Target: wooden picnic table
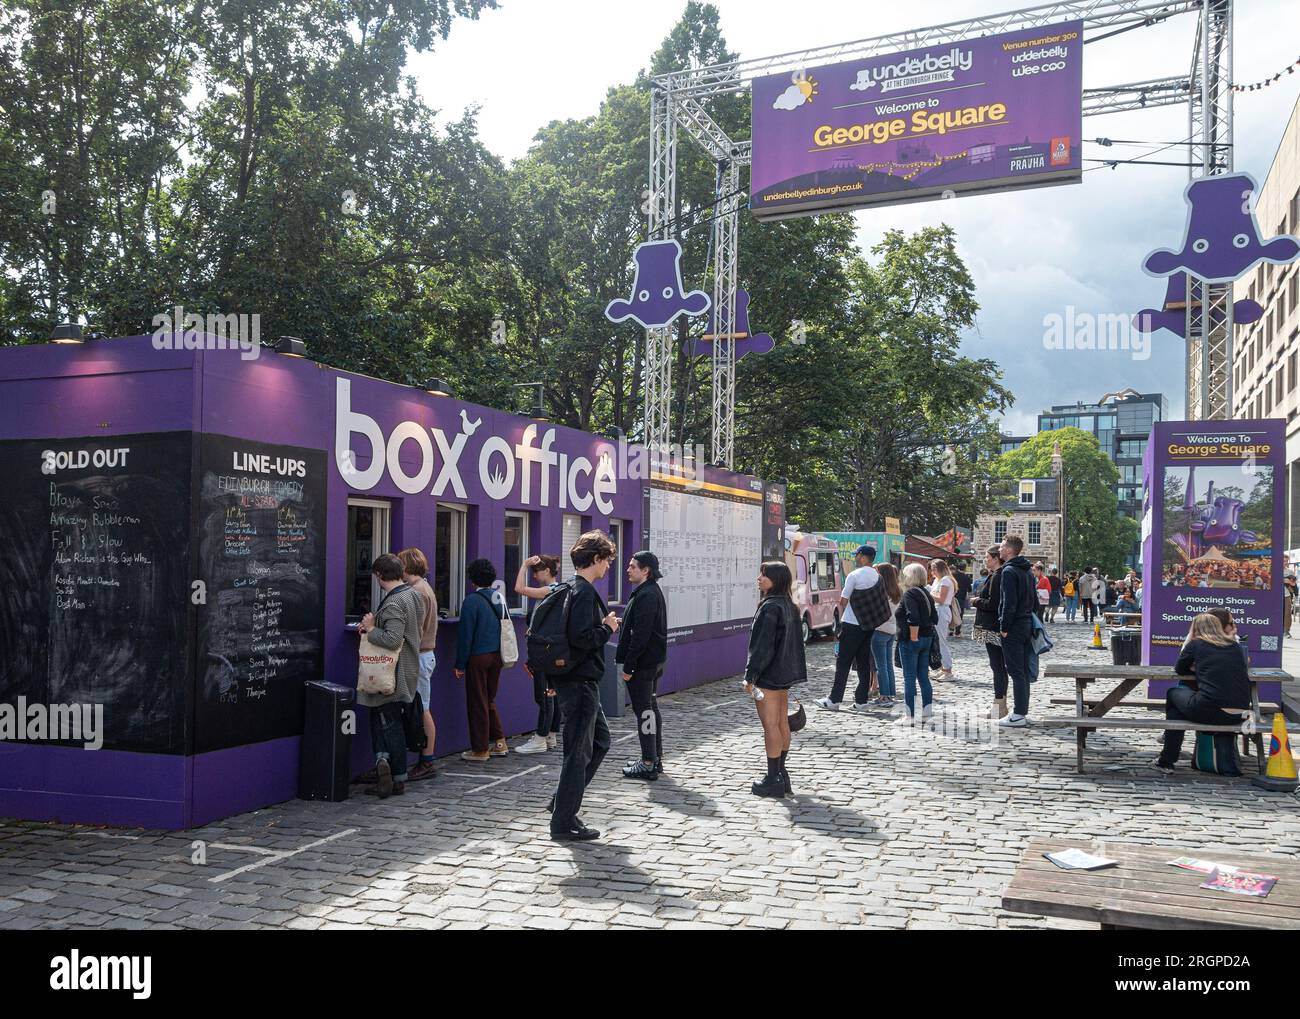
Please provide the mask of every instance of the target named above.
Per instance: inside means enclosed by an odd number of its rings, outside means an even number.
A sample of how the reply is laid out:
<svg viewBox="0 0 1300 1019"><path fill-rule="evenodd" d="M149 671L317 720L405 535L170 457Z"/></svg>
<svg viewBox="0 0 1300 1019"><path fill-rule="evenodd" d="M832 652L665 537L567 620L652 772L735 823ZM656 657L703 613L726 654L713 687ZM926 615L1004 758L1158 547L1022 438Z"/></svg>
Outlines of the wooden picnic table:
<svg viewBox="0 0 1300 1019"><path fill-rule="evenodd" d="M1027 847L1002 898L1003 908L1014 912L1096 922L1104 929L1300 929L1300 862L1293 858L1245 855L1229 851L1138 846L1105 841L1033 839ZM1199 888L1209 875L1168 865L1170 860L1180 856L1190 856L1279 879L1265 898ZM1118 866L1093 871L1060 869L1041 854L1075 848L1118 861Z"/></svg>
<svg viewBox="0 0 1300 1019"><path fill-rule="evenodd" d="M1087 719L1104 717L1115 707L1120 705L1134 688L1145 680L1179 680L1192 677L1179 677L1170 665L1116 665L1103 662L1091 663L1084 661L1051 663L1046 665L1042 674L1049 678L1073 678L1076 686L1075 701L1076 714L1074 718L1043 719L1042 724L1068 724L1076 726L1077 771L1084 772L1083 755L1088 733L1094 728L1081 724ZM1250 668L1248 672L1251 694L1251 704L1240 706L1243 711L1248 708L1255 726L1253 734L1256 743L1258 767L1262 772L1264 765L1261 730L1263 721L1258 692L1259 682L1291 682L1292 676L1281 668ZM1199 723L1133 719L1107 722L1108 727L1201 729L1207 731L1233 731L1228 727L1205 726ZM1085 693L1090 683L1114 683L1112 689L1099 700L1085 698Z"/></svg>

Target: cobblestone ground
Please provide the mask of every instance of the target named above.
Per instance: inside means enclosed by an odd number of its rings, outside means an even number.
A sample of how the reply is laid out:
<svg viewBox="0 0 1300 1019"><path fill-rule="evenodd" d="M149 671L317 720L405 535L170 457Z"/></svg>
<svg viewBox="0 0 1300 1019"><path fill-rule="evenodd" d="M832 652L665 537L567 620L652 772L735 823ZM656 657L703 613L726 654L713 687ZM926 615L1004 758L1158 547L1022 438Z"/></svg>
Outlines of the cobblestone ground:
<svg viewBox="0 0 1300 1019"><path fill-rule="evenodd" d="M410 785L406 796L382 802L363 795L341 804L291 802L186 833L157 833L8 821L0 823L0 928L643 927L1055 927L1080 925L1005 912L999 900L1025 844L1034 836L1067 836L1161 845L1212 856L1215 850L1300 853L1295 797L1256 791L1247 780L1206 777L1183 769L1167 778L1147 767L1155 752L1153 735L1102 731L1090 737L1089 774L1076 775L1072 729L1043 727L991 735L970 723L991 701L989 673L982 646L957 641L957 682L937 685L937 722L929 732L901 727L887 714L829 713L810 707L828 689L834 656L829 641L809 648L809 727L796 736L789 766L797 796L784 801L758 799L747 790L764 762L754 708L731 679L662 699L668 774L652 785L621 780L618 766L637 755L631 716L611 720L616 745L589 793L582 816L605 833L599 844L551 844L544 805L559 769L558 754L500 759L479 768L448 758L438 779ZM1091 657L1082 625L1055 627L1057 661ZM1046 701L1074 693L1066 680L1035 685L1033 716L1071 713ZM191 863L195 839L206 843L206 864Z"/></svg>

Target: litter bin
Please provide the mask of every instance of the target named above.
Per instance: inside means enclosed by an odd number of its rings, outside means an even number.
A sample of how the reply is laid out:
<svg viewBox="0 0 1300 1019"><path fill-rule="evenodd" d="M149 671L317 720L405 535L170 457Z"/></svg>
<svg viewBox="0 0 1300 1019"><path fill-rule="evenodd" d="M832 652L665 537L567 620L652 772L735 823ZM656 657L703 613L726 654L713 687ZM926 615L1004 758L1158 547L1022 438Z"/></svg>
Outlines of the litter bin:
<svg viewBox="0 0 1300 1019"><path fill-rule="evenodd" d="M355 689L321 681L307 681L305 685L304 728L300 746L299 799L339 802L348 798L352 733L344 730L344 712L351 708L355 699Z"/></svg>
<svg viewBox="0 0 1300 1019"><path fill-rule="evenodd" d="M1112 660L1114 665L1135 665L1140 664L1141 648L1138 632L1120 629L1112 632L1111 641Z"/></svg>
<svg viewBox="0 0 1300 1019"><path fill-rule="evenodd" d="M600 702L606 716L612 718L621 717L624 709L625 691L626 684L622 681L620 668L615 661L616 646L607 644L604 649L605 653L605 666L600 686Z"/></svg>

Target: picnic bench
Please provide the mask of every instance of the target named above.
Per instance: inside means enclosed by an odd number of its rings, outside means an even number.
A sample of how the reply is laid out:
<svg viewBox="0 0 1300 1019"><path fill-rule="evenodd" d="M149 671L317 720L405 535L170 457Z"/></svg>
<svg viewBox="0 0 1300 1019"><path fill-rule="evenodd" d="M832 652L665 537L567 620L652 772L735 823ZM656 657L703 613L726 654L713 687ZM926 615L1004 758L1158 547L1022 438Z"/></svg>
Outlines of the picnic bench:
<svg viewBox="0 0 1300 1019"><path fill-rule="evenodd" d="M1013 912L1095 922L1105 929L1300 929L1300 860L1205 850L1128 845L1105 841L1033 839L1027 847L1002 898L1002 907ZM1209 875L1168 865L1170 860L1186 855L1279 879L1265 898L1199 888ZM1118 861L1118 866L1093 871L1060 869L1042 854L1073 848Z"/></svg>
<svg viewBox="0 0 1300 1019"><path fill-rule="evenodd" d="M1103 621L1105 625L1112 627L1123 627L1128 625L1128 619L1132 618L1136 619L1140 622L1142 614L1140 610L1132 611L1120 611L1116 610L1103 612Z"/></svg>
<svg viewBox="0 0 1300 1019"><path fill-rule="evenodd" d="M1098 728L1169 730L1180 729L1189 731L1239 734L1254 743L1257 768L1262 774L1266 764L1262 735L1264 712L1259 701L1258 686L1261 682L1289 682L1293 678L1281 668L1253 668L1248 670L1251 693L1251 704L1223 710L1244 715L1242 724L1218 725L1160 718L1131 718L1107 717L1112 709L1118 707L1163 708L1163 702L1141 701L1126 701L1128 694L1142 681L1182 679L1174 674L1171 666L1117 665L1061 662L1048 664L1043 671L1044 677L1073 678L1076 684L1074 717L1044 719L1041 724L1074 726L1076 730L1077 771L1084 773L1083 756L1088 733ZM1114 683L1113 687L1100 698L1085 697L1088 686L1095 683Z"/></svg>

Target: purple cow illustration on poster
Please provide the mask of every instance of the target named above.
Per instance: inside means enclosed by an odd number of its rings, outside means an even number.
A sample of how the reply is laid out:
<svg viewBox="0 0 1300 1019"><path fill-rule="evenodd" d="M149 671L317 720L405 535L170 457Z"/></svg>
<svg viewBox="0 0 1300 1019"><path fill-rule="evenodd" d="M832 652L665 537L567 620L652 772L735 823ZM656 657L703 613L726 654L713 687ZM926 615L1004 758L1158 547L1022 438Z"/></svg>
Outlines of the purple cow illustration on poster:
<svg viewBox="0 0 1300 1019"><path fill-rule="evenodd" d="M1195 466L1189 468L1184 507L1192 515L1188 534L1174 536L1172 540L1191 560L1199 558L1212 546L1222 547L1258 541L1258 533L1240 528L1240 518L1244 503L1240 500L1224 496L1214 497L1214 481L1209 482L1205 502L1195 503Z"/></svg>

